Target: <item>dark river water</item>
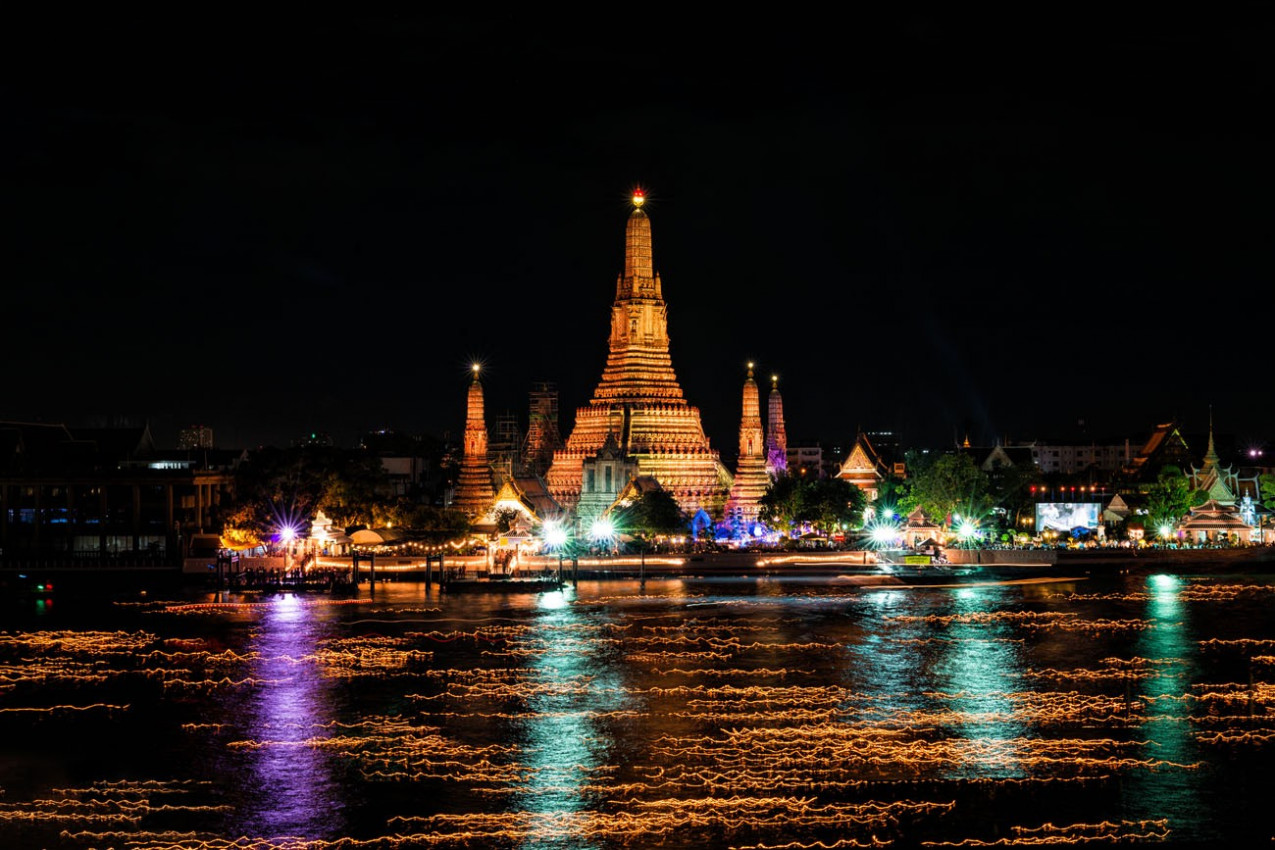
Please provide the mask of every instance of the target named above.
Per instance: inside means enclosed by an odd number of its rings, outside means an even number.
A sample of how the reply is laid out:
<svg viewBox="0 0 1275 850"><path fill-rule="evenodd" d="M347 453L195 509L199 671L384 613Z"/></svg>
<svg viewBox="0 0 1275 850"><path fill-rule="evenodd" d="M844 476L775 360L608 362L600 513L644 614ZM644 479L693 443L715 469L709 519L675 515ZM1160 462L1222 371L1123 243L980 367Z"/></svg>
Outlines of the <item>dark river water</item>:
<svg viewBox="0 0 1275 850"><path fill-rule="evenodd" d="M310 595L55 598L8 603L0 621L0 848L245 848L735 848L739 850L1148 844L1171 847L1269 847L1275 832L1275 578L1221 575L1124 577L1046 583L867 589L826 580L732 579L586 583L556 594L440 594L418 583L384 584L351 600Z"/></svg>

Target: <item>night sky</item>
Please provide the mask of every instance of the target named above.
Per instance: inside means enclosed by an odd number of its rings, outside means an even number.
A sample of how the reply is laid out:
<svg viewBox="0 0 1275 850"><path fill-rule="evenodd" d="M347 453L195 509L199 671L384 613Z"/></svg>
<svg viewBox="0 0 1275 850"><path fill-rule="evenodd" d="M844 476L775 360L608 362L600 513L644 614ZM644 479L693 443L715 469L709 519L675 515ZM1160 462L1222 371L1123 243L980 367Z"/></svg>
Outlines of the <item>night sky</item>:
<svg viewBox="0 0 1275 850"><path fill-rule="evenodd" d="M644 187L669 316L673 365L715 448L734 458L745 362L780 378L790 439L846 445L858 430L895 430L909 446L1059 437L1144 440L1156 423L1176 419L1189 431L1217 430L1254 443L1275 439L1275 393L1271 389L1273 245L1272 6L1255 4L1087 17L1059 5L1026 13L946 13L753 23L653 18L633 23L526 17L403 16L202 18L116 12L88 18L12 22L2 90L7 273L1 327L7 363L0 418L86 424L148 418L160 445L173 445L180 425L210 424L221 446L285 445L315 429L346 446L374 428L459 436L471 361L482 361L489 420L506 410L525 418L532 381L558 383L564 435L601 376L631 191Z"/></svg>

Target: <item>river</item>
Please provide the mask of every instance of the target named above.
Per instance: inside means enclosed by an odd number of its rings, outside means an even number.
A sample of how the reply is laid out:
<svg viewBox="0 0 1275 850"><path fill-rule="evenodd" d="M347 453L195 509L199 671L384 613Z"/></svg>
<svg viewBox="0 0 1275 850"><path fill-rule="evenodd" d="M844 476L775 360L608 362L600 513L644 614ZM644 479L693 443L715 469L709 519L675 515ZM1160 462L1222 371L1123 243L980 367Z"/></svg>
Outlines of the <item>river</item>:
<svg viewBox="0 0 1275 850"><path fill-rule="evenodd" d="M364 584L356 597L182 593L10 600L0 620L0 847L27 848L483 848L819 848L1151 843L1167 847L1268 846L1275 832L1268 806L1275 788L1275 575L1164 575L1028 583L972 583L940 587L860 588L830 580L716 578L589 582L543 594L445 594L417 583Z"/></svg>

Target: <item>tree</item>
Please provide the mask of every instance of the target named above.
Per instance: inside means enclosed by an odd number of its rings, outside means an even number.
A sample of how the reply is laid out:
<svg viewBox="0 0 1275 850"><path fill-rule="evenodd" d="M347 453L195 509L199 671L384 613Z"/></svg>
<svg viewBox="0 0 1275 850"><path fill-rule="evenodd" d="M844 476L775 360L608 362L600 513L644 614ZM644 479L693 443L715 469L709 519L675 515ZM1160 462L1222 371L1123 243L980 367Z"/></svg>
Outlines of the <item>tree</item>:
<svg viewBox="0 0 1275 850"><path fill-rule="evenodd" d="M803 510L803 499L805 492L802 485L806 480L785 472L775 478L759 501L759 516L764 523L774 529L789 530L798 522Z"/></svg>
<svg viewBox="0 0 1275 850"><path fill-rule="evenodd" d="M759 507L761 520L773 528L789 530L798 525L806 525L830 533L843 526L852 527L860 525L867 498L855 485L842 478L804 478L784 474L776 478L760 501Z"/></svg>
<svg viewBox="0 0 1275 850"><path fill-rule="evenodd" d="M1189 481L1179 468L1172 466L1164 466L1160 472L1155 482L1149 486L1147 493L1146 509L1154 530L1164 525L1176 525L1188 512L1197 497L1193 497Z"/></svg>
<svg viewBox="0 0 1275 850"><path fill-rule="evenodd" d="M1259 477L1259 492L1262 497L1262 505L1268 510L1275 511L1275 474L1264 474Z"/></svg>
<svg viewBox="0 0 1275 850"><path fill-rule="evenodd" d="M390 492L388 478L377 457L363 452L318 445L306 445L287 449L267 448L253 454L237 469L234 496L226 514L226 525L237 534L268 541L285 526L305 534L317 511L323 510L339 528L360 524L375 525L390 514L395 503Z"/></svg>
<svg viewBox="0 0 1275 850"><path fill-rule="evenodd" d="M405 499L400 499L389 514L390 520L396 527L409 529L414 536L430 543L441 543L467 537L471 527L470 521L461 511L445 509L418 503Z"/></svg>
<svg viewBox="0 0 1275 850"><path fill-rule="evenodd" d="M969 454L957 453L942 456L913 476L908 508L920 506L931 517L949 517L956 513L977 518L985 516L992 506L988 476L976 466Z"/></svg>
<svg viewBox="0 0 1275 850"><path fill-rule="evenodd" d="M1035 501L1033 487L1043 484L1043 478L1038 467L1034 463L1029 465L1003 466L989 475L990 494L994 507L1003 509L1003 515L1009 531L1013 530L1024 515L1033 516Z"/></svg>
<svg viewBox="0 0 1275 850"><path fill-rule="evenodd" d="M613 511L613 521L617 529L638 536L647 538L659 535L685 533L689 531L689 520L672 495L663 489L645 491L637 498Z"/></svg>

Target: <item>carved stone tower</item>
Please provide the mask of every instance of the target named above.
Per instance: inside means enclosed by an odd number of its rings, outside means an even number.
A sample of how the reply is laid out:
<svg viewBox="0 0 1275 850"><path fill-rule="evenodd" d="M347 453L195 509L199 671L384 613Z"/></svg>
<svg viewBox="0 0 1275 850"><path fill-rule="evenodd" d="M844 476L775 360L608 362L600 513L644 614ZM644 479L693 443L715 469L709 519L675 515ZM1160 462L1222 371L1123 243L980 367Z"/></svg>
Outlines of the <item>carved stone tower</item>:
<svg viewBox="0 0 1275 850"><path fill-rule="evenodd" d="M787 445L782 398L777 388L778 375L772 375L772 385L768 398L768 417L766 437L766 471L773 478L787 471Z"/></svg>
<svg viewBox="0 0 1275 850"><path fill-rule="evenodd" d="M642 208L644 196L636 193L626 229L624 273L618 277L612 310L608 357L601 379L590 402L577 410L574 426L563 448L557 451L546 477L551 496L568 511L575 511L582 487L582 463L603 448L609 434L614 434L622 453L638 464L639 474L654 477L689 516L704 508L711 516L721 511L732 480L703 431L699 410L685 400L670 361L666 306L659 275L654 271L650 220Z"/></svg>
<svg viewBox="0 0 1275 850"><path fill-rule="evenodd" d="M760 500L765 495L770 479L767 473L765 445L760 416L759 391L753 376L753 364L749 362L747 375L743 389L739 452L733 483L726 505L726 517L748 526L757 520Z"/></svg>
<svg viewBox="0 0 1275 850"><path fill-rule="evenodd" d="M461 470L459 474L454 506L470 516L477 516L486 512L493 502L495 494L488 454L488 437L484 416L484 399L482 386L479 380L479 367L476 363L473 367L473 380L468 391L467 414Z"/></svg>

